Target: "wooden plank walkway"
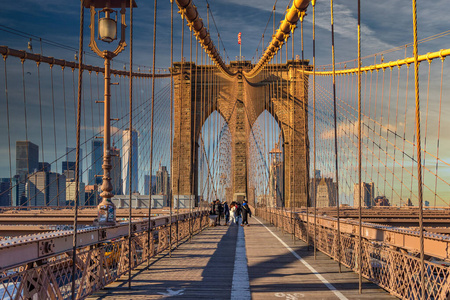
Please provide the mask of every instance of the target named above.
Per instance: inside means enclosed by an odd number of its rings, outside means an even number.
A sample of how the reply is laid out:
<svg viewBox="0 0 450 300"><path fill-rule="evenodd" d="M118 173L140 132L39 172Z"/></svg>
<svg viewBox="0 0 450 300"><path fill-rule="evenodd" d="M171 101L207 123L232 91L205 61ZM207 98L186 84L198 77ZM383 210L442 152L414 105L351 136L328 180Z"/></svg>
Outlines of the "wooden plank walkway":
<svg viewBox="0 0 450 300"><path fill-rule="evenodd" d="M315 261L312 252L306 249L306 244L301 241L292 242L292 237L256 218L250 218L250 226L244 227L234 225L210 228L193 238L192 242L186 242L174 250L171 258L166 254L153 260L149 267L142 266L133 271L132 289L128 289L127 277L125 276L87 299L160 299L166 298L185 299L251 299L264 299L397 299L371 282L364 281L362 295L358 295L358 275L344 267L340 274L336 262L319 252ZM248 262L245 265L245 254ZM321 274L314 274L314 270Z"/></svg>

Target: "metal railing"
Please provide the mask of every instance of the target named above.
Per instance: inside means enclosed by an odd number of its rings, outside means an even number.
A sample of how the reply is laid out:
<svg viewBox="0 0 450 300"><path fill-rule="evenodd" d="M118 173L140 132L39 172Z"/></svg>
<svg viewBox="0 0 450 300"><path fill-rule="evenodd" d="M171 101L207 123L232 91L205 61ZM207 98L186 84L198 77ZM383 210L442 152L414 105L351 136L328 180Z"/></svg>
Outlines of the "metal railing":
<svg viewBox="0 0 450 300"><path fill-rule="evenodd" d="M402 249L374 239L362 238L362 276L396 296L402 299L421 299L420 258ZM256 214L277 227L291 234L295 233L295 237L306 242L306 237L309 236L309 245L315 243L318 250L344 265L355 272L358 272L358 237L356 233L341 232L340 250L338 247L338 236L332 222L317 222L315 235L314 231L314 223L306 224L306 213L293 213L279 209L267 208L256 208ZM426 260L425 265L425 299L447 299L450 295L450 272L449 267ZM309 235L306 234L309 227Z"/></svg>
<svg viewBox="0 0 450 300"><path fill-rule="evenodd" d="M197 212L153 218L150 231L148 229L148 221L133 222L133 233L131 239L131 249L128 249L128 232L121 227L128 228L128 223L110 227L101 227L85 230L79 236L87 235L93 237L99 235L93 243L86 243L77 249L76 274L71 273L73 264L71 250L57 251L66 238L71 243L72 231L64 233L53 233L54 236L46 239L38 238L34 239L30 236L15 243L11 243L0 247L0 255L10 255L21 256L22 251L37 251L38 259L28 260L24 259L21 263L16 263L7 267L1 266L0 275L0 299L83 299L94 292L113 282L128 272L130 258L132 270L163 252L177 247L180 242L187 239L203 230L208 224L209 215L207 211L197 211ZM75 275L76 289L74 297L72 297L72 280Z"/></svg>

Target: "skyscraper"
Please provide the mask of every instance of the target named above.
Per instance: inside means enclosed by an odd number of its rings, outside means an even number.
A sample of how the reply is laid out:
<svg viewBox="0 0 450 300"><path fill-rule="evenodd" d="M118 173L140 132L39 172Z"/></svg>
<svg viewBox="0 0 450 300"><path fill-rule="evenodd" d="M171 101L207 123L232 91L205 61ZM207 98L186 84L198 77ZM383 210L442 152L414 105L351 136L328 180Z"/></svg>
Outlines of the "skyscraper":
<svg viewBox="0 0 450 300"><path fill-rule="evenodd" d="M62 164L62 172L66 177L68 179L75 179L75 172L76 162L74 161L63 161Z"/></svg>
<svg viewBox="0 0 450 300"><path fill-rule="evenodd" d="M317 198L316 203L317 207L332 207L336 205L336 183L332 181L334 180L331 178L325 178L325 177L318 180L316 178L316 184L317 186L316 191L316 196Z"/></svg>
<svg viewBox="0 0 450 300"><path fill-rule="evenodd" d="M100 184L102 183L102 179L101 175L103 174L102 166L103 162L103 141L96 139L95 138L92 142L91 160L91 164L89 172L89 184Z"/></svg>
<svg viewBox="0 0 450 300"><path fill-rule="evenodd" d="M354 197L353 206L355 207L359 207L359 194L361 191L361 202L363 207L367 207L369 208L373 206L374 206L374 184L373 182L369 183L362 182L360 187L359 189L359 184L355 184L354 187Z"/></svg>
<svg viewBox="0 0 450 300"><path fill-rule="evenodd" d="M67 179L75 179L76 156L76 148L66 147L66 160L61 162L62 166L62 174L64 174L65 175ZM81 162L83 158L83 152L81 148L80 150L80 165L79 174L81 171ZM89 169L89 176L91 175L91 171ZM101 145L102 145L102 142L100 141ZM100 147L102 150L102 146ZM89 180L91 179L90 177Z"/></svg>
<svg viewBox="0 0 450 300"><path fill-rule="evenodd" d="M39 147L35 144L29 141L16 141L16 174L20 176L23 181L29 173L32 173L39 168L39 158L38 160L39 152Z"/></svg>
<svg viewBox="0 0 450 300"><path fill-rule="evenodd" d="M51 164L50 164L47 162L39 162L38 167L38 171L43 171L49 173L47 172L51 172Z"/></svg>
<svg viewBox="0 0 450 300"><path fill-rule="evenodd" d="M76 197L76 181L73 179L66 179L66 205L70 206L74 206L75 201ZM78 204L81 206L87 205L85 203L85 185L83 182L79 182L79 191L78 200L79 198Z"/></svg>
<svg viewBox="0 0 450 300"><path fill-rule="evenodd" d="M159 169L156 173L156 194L159 195L169 195L170 186L169 185L170 182L169 175L168 171L166 166L161 166L161 164L160 163L159 168Z"/></svg>
<svg viewBox="0 0 450 300"><path fill-rule="evenodd" d="M0 206L10 206L11 198L11 192L12 194L11 187L11 179L9 178L0 178Z"/></svg>
<svg viewBox="0 0 450 300"><path fill-rule="evenodd" d="M38 171L30 174L28 179L26 188L28 201L28 206L66 206L66 180L65 176L57 173L51 172Z"/></svg>
<svg viewBox="0 0 450 300"><path fill-rule="evenodd" d="M122 146L122 170L123 190L124 194L129 194L129 182L130 178L129 169L129 158L130 148L132 151L131 164L132 168L131 179L131 193L138 192L138 134L136 130L131 130L127 129L123 131Z"/></svg>
<svg viewBox="0 0 450 300"><path fill-rule="evenodd" d="M20 175L15 175L12 179L11 186L12 184L11 196L12 206L23 206L27 203L26 192L25 188L26 186L25 180L21 180Z"/></svg>
<svg viewBox="0 0 450 300"><path fill-rule="evenodd" d="M149 195L150 193L150 179L151 177L151 193L152 195L156 194L156 175L151 176L150 178L150 175L144 175L144 195Z"/></svg>
<svg viewBox="0 0 450 300"><path fill-rule="evenodd" d="M112 193L115 195L121 195L122 193L122 173L121 162L120 149L114 147L110 149L111 159L111 167L112 165L111 174L111 181L113 188Z"/></svg>

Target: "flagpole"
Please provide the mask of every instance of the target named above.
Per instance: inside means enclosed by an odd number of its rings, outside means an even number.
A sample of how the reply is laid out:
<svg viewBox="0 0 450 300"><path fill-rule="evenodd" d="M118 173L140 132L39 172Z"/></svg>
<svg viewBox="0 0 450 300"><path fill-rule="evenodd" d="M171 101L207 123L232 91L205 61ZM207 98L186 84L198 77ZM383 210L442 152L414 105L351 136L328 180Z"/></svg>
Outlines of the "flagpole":
<svg viewBox="0 0 450 300"><path fill-rule="evenodd" d="M238 35L238 44L240 45L240 49L239 62L242 62L241 47L241 32L239 32Z"/></svg>

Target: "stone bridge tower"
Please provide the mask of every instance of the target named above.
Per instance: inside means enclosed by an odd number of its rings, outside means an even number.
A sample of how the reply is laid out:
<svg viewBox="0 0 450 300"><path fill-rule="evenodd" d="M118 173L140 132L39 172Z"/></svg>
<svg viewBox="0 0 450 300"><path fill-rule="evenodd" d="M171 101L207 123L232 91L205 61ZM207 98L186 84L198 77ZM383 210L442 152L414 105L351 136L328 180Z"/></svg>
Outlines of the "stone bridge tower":
<svg viewBox="0 0 450 300"><path fill-rule="evenodd" d="M230 70L237 73L234 77L223 74L213 66L198 66L193 63L175 63L172 70L174 74L174 133L172 170L171 174L173 194L186 197L197 194L198 166L199 140L202 127L205 121L212 112L216 111L227 121L231 134L232 160L232 191L227 200L241 200L246 196L251 204L255 203L254 187L249 186L249 142L252 127L261 113L267 110L277 120L283 136L284 143L282 147L284 154L284 185L283 197L285 207L296 207L305 206L307 201L306 186L309 176L309 145L307 133L307 100L308 78L301 70L307 63L298 60L278 65L270 65L270 72L264 71L254 78L248 79L242 74L252 68L251 62L231 62Z"/></svg>

